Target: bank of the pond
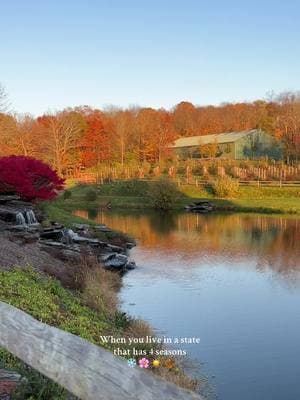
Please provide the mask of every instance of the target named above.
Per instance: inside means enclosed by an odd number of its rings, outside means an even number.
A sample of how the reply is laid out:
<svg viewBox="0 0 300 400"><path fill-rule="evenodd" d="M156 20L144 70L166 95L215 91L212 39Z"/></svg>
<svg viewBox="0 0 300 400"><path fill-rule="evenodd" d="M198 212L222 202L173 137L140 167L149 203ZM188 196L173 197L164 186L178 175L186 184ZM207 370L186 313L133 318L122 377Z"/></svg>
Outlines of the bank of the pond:
<svg viewBox="0 0 300 400"><path fill-rule="evenodd" d="M128 342L128 338L143 338L156 335L151 327L143 321L132 318L121 310L119 306L119 291L122 284L122 276L118 273L104 270L94 257L87 255L77 262L68 263L56 258L55 268L43 269L36 265L34 269L29 267L16 268L13 256L16 252L16 245L26 259L27 244L2 237L6 244L5 248L6 256L11 258L12 262L4 268L0 265L0 300L15 306L41 321L84 338L100 346L106 347L112 351L117 349L131 352L127 358L131 355L134 346ZM25 366L22 362L5 351L0 349L0 368L11 369L18 372L26 378L15 395L15 399L61 400L71 398L64 390L37 372ZM45 204L42 207L45 217L43 223L48 224L51 220L71 227L75 223L95 224L85 219L74 216L61 205L60 199L57 202ZM199 383L188 377L179 366L171 370L167 365L163 365L158 369L154 368L152 372L182 387L195 390ZM120 244L128 240L127 235L116 231L100 232L101 238L112 244ZM154 358L151 354L152 349L161 349L160 344L134 344L135 349L146 352L145 356L150 360L151 365ZM104 336L111 336L123 340L107 343L100 338ZM36 258L44 254L36 243ZM122 341L127 338L126 343Z"/></svg>
<svg viewBox="0 0 300 400"><path fill-rule="evenodd" d="M288 187L276 188L278 187L240 187L238 195L233 198L219 198L213 195L212 191L208 188L183 185L178 189L178 195L171 206L171 210L181 210L185 206L198 199L211 201L219 211L249 212L279 214L289 214L300 215L300 188ZM151 187L151 183L140 181L125 181L119 182L108 183L101 185L80 185L72 188L67 191L67 196L62 195L53 203L48 211L51 215L58 216L68 222L72 210L81 208L93 210L102 208L105 209L108 204L114 209L152 209L153 205L148 194L149 187Z"/></svg>

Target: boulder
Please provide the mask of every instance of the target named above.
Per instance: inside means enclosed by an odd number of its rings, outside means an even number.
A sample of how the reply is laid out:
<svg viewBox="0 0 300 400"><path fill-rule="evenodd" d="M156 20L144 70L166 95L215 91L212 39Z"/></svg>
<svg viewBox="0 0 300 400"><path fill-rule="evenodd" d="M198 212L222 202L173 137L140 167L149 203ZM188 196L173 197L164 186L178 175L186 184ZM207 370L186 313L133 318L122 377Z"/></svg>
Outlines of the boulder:
<svg viewBox="0 0 300 400"><path fill-rule="evenodd" d="M125 266L125 269L128 270L132 270L136 268L136 263L133 261L128 261Z"/></svg>
<svg viewBox="0 0 300 400"><path fill-rule="evenodd" d="M113 252L120 253L121 253L125 250L122 247L110 244L107 244L107 246L108 250Z"/></svg>
<svg viewBox="0 0 300 400"><path fill-rule="evenodd" d="M76 230L82 231L83 230L87 230L91 227L87 224L74 223L73 225L72 223L72 227Z"/></svg>
<svg viewBox="0 0 300 400"><path fill-rule="evenodd" d="M104 224L100 224L96 226L95 225L94 229L101 232L109 232L113 231Z"/></svg>
<svg viewBox="0 0 300 400"><path fill-rule="evenodd" d="M126 245L126 248L130 250L131 249L136 246L136 243L130 242L126 242L125 247Z"/></svg>
<svg viewBox="0 0 300 400"><path fill-rule="evenodd" d="M0 204L6 204L6 203L18 200L20 200L20 197L16 195L0 195Z"/></svg>
<svg viewBox="0 0 300 400"><path fill-rule="evenodd" d="M0 206L0 219L6 222L12 223L16 223L16 216L19 212L19 210L17 210L11 207L5 206Z"/></svg>
<svg viewBox="0 0 300 400"><path fill-rule="evenodd" d="M46 228L48 229L44 229L40 234L41 239L51 240L56 241L56 242L61 240L63 238L64 234L62 230L60 229Z"/></svg>
<svg viewBox="0 0 300 400"><path fill-rule="evenodd" d="M41 241L40 244L45 246L49 246L57 248L63 248L66 246L63 243L59 242L51 241L51 240L49 241Z"/></svg>
<svg viewBox="0 0 300 400"><path fill-rule="evenodd" d="M126 255L116 253L112 253L108 255L101 256L100 259L103 263L105 268L112 269L119 269L117 270L123 269L128 262L128 259Z"/></svg>
<svg viewBox="0 0 300 400"><path fill-rule="evenodd" d="M214 210L214 208L213 204L207 201L197 201L185 207L186 210L194 212L205 213L210 212Z"/></svg>

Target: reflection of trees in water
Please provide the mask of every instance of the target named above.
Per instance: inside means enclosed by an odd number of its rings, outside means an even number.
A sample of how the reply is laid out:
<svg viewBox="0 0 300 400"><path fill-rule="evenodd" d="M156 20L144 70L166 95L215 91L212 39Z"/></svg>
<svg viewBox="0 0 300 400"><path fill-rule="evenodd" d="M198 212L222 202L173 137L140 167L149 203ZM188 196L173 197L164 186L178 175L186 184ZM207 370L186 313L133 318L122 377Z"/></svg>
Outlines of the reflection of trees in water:
<svg viewBox="0 0 300 400"><path fill-rule="evenodd" d="M287 218L278 216L274 217L261 215L225 214L216 214L206 215L185 213L177 214L158 214L153 212L148 214L126 214L120 215L113 212L99 212L95 221L104 223L113 228L127 233L139 239L142 246L149 249L154 248L169 251L185 253L189 258L213 255L230 257L233 261L237 261L244 257L255 257L259 269L267 266L281 273L293 270L300 270L300 219ZM75 213L83 217L88 217L88 213L84 211L79 211Z"/></svg>
<svg viewBox="0 0 300 400"><path fill-rule="evenodd" d="M98 212L98 210L94 208L90 209L88 211L88 218L92 220L97 218Z"/></svg>
<svg viewBox="0 0 300 400"><path fill-rule="evenodd" d="M150 226L156 233L163 234L168 234L177 229L176 217L174 214L167 212L160 212L156 213L151 213L149 216L149 220Z"/></svg>

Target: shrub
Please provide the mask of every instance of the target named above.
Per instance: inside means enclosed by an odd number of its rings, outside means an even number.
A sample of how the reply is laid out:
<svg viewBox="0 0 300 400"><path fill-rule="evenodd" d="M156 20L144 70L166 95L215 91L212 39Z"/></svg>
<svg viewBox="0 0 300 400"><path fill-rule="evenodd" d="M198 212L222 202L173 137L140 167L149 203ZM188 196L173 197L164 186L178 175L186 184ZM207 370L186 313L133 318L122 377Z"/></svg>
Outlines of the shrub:
<svg viewBox="0 0 300 400"><path fill-rule="evenodd" d="M95 190L91 189L90 189L86 192L85 197L86 201L96 201L97 199L97 194Z"/></svg>
<svg viewBox="0 0 300 400"><path fill-rule="evenodd" d="M63 198L66 200L71 198L72 196L72 192L69 190L65 190L63 194Z"/></svg>
<svg viewBox="0 0 300 400"><path fill-rule="evenodd" d="M30 157L18 156L0 157L0 193L11 194L18 194L22 199L31 201L34 200L49 200L55 197L57 194L63 187L64 180L58 177L55 171L51 169L48 165L40 161Z"/></svg>
<svg viewBox="0 0 300 400"><path fill-rule="evenodd" d="M155 209L166 210L172 209L174 205L180 194L175 184L167 179L163 178L158 181L151 184L149 188L148 195L152 204Z"/></svg>
<svg viewBox="0 0 300 400"><path fill-rule="evenodd" d="M228 198L235 197L239 192L239 181L230 177L226 176L227 177L222 177L214 181L212 185L213 192L215 196L223 198Z"/></svg>

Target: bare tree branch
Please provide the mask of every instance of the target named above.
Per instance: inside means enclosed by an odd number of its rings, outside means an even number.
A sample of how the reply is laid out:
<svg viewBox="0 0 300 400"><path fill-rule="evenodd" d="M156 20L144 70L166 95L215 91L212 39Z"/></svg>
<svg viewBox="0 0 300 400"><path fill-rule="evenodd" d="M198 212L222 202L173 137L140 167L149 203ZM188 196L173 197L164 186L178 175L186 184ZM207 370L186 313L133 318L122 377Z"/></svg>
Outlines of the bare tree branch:
<svg viewBox="0 0 300 400"><path fill-rule="evenodd" d="M0 113L4 113L8 111L10 106L7 93L3 85L0 82Z"/></svg>

